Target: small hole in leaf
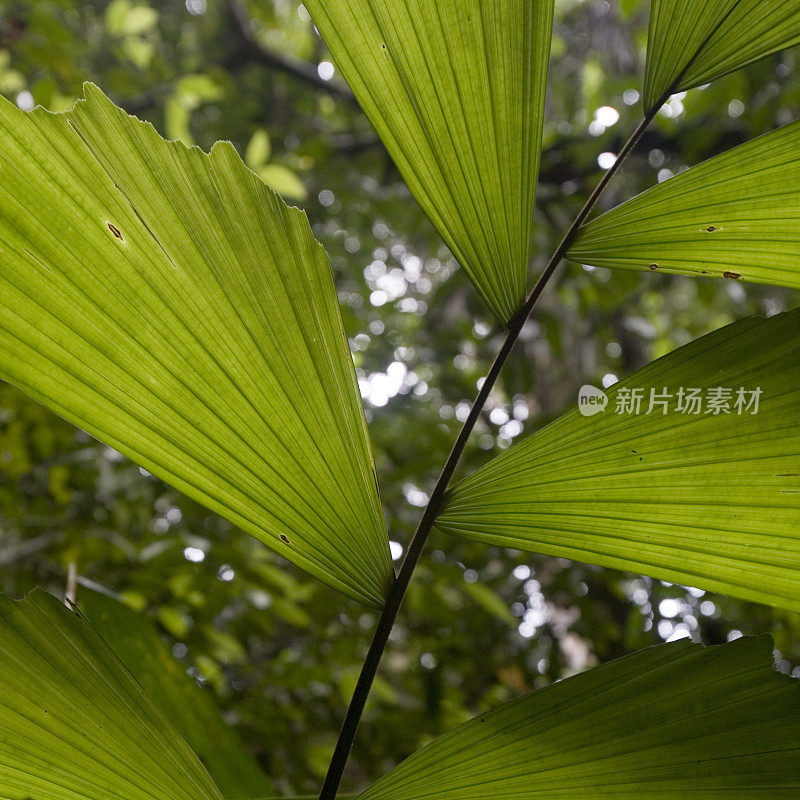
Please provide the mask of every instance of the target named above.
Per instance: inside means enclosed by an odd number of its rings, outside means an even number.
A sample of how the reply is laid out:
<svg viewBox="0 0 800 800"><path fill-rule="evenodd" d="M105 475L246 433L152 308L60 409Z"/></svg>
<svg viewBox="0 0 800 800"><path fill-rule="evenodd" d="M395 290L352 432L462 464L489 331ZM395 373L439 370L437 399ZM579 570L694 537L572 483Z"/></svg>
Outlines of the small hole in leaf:
<svg viewBox="0 0 800 800"><path fill-rule="evenodd" d="M288 538L285 534L280 534L279 537L282 542L286 544L289 544L290 542Z"/></svg>
<svg viewBox="0 0 800 800"><path fill-rule="evenodd" d="M712 232L718 229L715 227L717 226L711 225L706 228L707 233L708 232Z"/></svg>
<svg viewBox="0 0 800 800"><path fill-rule="evenodd" d="M658 269L658 264L654 263L651 263L648 268L652 271L654 271Z"/></svg>
<svg viewBox="0 0 800 800"><path fill-rule="evenodd" d="M124 238L120 230L113 224L109 221L107 224L108 228L113 235L118 239L124 242Z"/></svg>

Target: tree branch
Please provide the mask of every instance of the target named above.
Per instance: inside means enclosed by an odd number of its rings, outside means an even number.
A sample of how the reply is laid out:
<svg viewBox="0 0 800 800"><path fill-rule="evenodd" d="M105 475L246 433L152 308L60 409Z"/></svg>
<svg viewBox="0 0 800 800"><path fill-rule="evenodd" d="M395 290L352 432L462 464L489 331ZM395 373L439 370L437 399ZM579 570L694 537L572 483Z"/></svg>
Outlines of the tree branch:
<svg viewBox="0 0 800 800"><path fill-rule="evenodd" d="M244 3L240 0L227 0L227 8L235 30L239 34L241 47L238 54L226 62L227 68L242 62L256 63L284 73L317 89L347 102L355 107L359 107L358 103L349 88L338 80L327 81L320 77L315 66L307 62L288 59L270 50L262 44L254 34L251 25L251 19Z"/></svg>

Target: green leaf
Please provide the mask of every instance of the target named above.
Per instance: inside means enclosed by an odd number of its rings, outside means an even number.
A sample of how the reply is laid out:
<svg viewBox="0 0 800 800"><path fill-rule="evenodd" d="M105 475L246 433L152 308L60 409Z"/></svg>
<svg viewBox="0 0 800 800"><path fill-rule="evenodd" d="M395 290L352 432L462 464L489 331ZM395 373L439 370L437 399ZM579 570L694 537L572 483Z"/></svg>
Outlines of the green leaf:
<svg viewBox="0 0 800 800"><path fill-rule="evenodd" d="M307 190L301 179L291 169L279 164L266 164L255 170L257 174L269 187L282 196L291 199L303 200L307 198Z"/></svg>
<svg viewBox="0 0 800 800"><path fill-rule="evenodd" d="M263 129L257 129L250 138L245 153L245 160L248 166L254 170L269 160L271 153L271 141L268 132Z"/></svg>
<svg viewBox="0 0 800 800"><path fill-rule="evenodd" d="M221 800L221 795L195 755L84 617L41 590L36 590L21 602L0 595L0 796L10 799L61 800Z"/></svg>
<svg viewBox="0 0 800 800"><path fill-rule="evenodd" d="M461 587L462 591L487 612L501 621L511 625L516 624L517 621L506 602L487 586L480 583L465 583Z"/></svg>
<svg viewBox="0 0 800 800"><path fill-rule="evenodd" d="M797 158L800 141L800 123L793 123L713 158L650 189L585 225L567 255L570 260L595 266L721 277L800 288L800 163Z"/></svg>
<svg viewBox="0 0 800 800"><path fill-rule="evenodd" d="M511 0L489 3L479 0L311 0L305 3L339 67L416 198L495 314L506 321L523 302L531 245L533 208L540 154L546 77L554 0Z"/></svg>
<svg viewBox="0 0 800 800"><path fill-rule="evenodd" d="M260 797L271 792L273 787L233 730L223 719L208 691L201 689L172 654L155 628L146 617L118 601L96 592L80 587L77 605L101 637L140 685L146 694L175 727L204 765L224 796L230 800Z"/></svg>
<svg viewBox="0 0 800 800"><path fill-rule="evenodd" d="M470 539L642 573L673 582L726 593L800 611L800 437L797 426L800 409L800 310L766 319L750 318L730 325L669 354L607 390L608 404L604 412L584 417L577 408L493 460L454 487L436 524L441 530ZM700 414L683 395L683 410L678 409L679 390L702 389ZM731 390L727 413L713 414L716 388ZM619 405L636 390L644 396L639 414ZM735 404L741 387L746 404L760 388L757 413ZM671 397L653 406L649 414L651 393Z"/></svg>
<svg viewBox="0 0 800 800"><path fill-rule="evenodd" d="M3 100L0 109L0 376L239 526L313 574L364 603L380 605L392 568L362 409L327 259L301 211L289 208L245 167L229 143L216 144L210 154L161 139L150 125L125 115L94 86L86 85L86 99L67 114L25 113Z"/></svg>
<svg viewBox="0 0 800 800"><path fill-rule="evenodd" d="M800 42L800 0L782 0L776 3L756 0L652 0L643 104L646 110L652 109L670 94L705 84L756 60Z"/></svg>
<svg viewBox="0 0 800 800"><path fill-rule="evenodd" d="M625 798L669 800L708 800L796 798L800 789L800 699L797 682L773 671L770 637L744 638L717 647L704 647L685 640L656 646L546 687L479 716L427 745L360 795L357 800L503 800Z"/></svg>
<svg viewBox="0 0 800 800"><path fill-rule="evenodd" d="M145 6L136 5L128 0L113 0L106 8L105 16L108 32L116 36L127 36L143 34L155 27L158 21L158 13L155 9Z"/></svg>

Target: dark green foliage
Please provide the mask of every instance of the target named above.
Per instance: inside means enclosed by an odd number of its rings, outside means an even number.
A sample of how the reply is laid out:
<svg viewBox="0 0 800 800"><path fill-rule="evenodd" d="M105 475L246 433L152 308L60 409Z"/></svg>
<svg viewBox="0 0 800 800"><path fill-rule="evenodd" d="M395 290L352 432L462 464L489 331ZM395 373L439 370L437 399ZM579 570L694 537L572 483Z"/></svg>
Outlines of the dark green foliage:
<svg viewBox="0 0 800 800"><path fill-rule="evenodd" d="M207 150L216 139L230 139L243 155L257 130L268 131L272 150L266 163L290 170L307 189L303 205L332 259L345 323L360 377L406 375L400 390L383 405L366 405L391 540L404 544L419 515L416 505L431 486L502 335L413 200L369 125L333 78L330 92L279 67L245 35L226 4L169 2L21 0L0 5L0 90L10 99L63 111L80 93L83 80L95 80L121 107L153 122L162 135L192 139ZM307 576L225 522L8 387L0 390L0 588L17 596L37 583L62 594L74 564L79 602L85 585L100 584L157 624L179 662L201 682L281 791L316 791L376 617ZM734 632L773 631L783 672L800 663L800 616L589 566L434 536L415 576L365 716L347 776L347 787L362 786L440 733L494 705L583 668L659 642L681 624L708 643L722 643ZM514 353L466 454L465 473L563 412L582 384L624 374L712 329L752 312L772 313L795 305L796 292L727 281L585 269L563 266ZM648 4L634 2L569 4L557 15L535 232L538 269L598 177L597 153L617 153L640 111L627 92L641 87ZM661 114L601 204L609 207L655 183L662 170L677 171L790 120L800 101L797 51L789 51L737 72L672 104L673 119ZM286 61L305 59L312 75L328 55L295 1L249 3L256 40ZM620 111L619 123L589 135L588 124L603 105Z"/></svg>

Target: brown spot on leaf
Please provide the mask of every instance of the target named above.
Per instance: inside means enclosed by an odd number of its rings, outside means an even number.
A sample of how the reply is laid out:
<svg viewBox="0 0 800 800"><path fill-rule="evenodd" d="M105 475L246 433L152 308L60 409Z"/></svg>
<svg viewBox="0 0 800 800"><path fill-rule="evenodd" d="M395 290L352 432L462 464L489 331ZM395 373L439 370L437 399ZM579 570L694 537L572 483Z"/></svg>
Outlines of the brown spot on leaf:
<svg viewBox="0 0 800 800"><path fill-rule="evenodd" d="M713 232L718 229L715 227L717 226L711 225L704 229L708 232Z"/></svg>
<svg viewBox="0 0 800 800"><path fill-rule="evenodd" d="M726 271L722 273L724 278L734 279L738 279L742 276L739 273L730 271Z"/></svg>
<svg viewBox="0 0 800 800"><path fill-rule="evenodd" d="M650 263L648 267L650 271L656 271L658 268L658 264L654 263Z"/></svg>
<svg viewBox="0 0 800 800"><path fill-rule="evenodd" d="M120 230L113 224L109 221L107 222L107 226L111 233L118 239L124 242L124 238Z"/></svg>
<svg viewBox="0 0 800 800"><path fill-rule="evenodd" d="M289 544L290 542L288 538L285 534L280 534L279 537L282 542L286 544Z"/></svg>

